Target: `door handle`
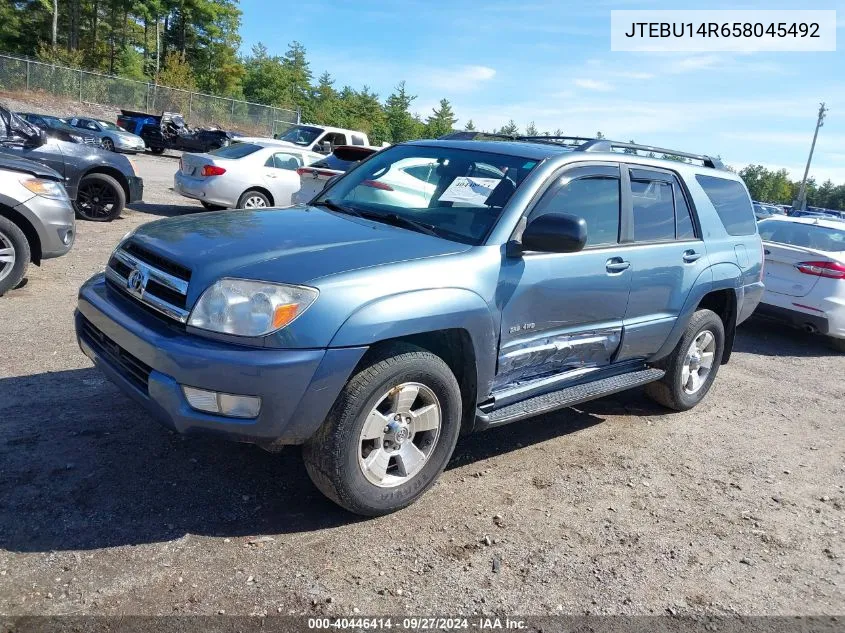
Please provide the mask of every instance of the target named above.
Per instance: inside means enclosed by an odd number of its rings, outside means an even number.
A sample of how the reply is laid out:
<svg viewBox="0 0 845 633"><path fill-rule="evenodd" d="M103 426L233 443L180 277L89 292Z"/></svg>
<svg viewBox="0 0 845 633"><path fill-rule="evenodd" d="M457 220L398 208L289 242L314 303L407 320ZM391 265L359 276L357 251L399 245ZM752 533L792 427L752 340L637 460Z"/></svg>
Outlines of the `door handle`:
<svg viewBox="0 0 845 633"><path fill-rule="evenodd" d="M608 273L612 274L616 273L620 273L629 268L631 264L627 261L623 260L622 258L616 257L607 260L606 265L606 269Z"/></svg>
<svg viewBox="0 0 845 633"><path fill-rule="evenodd" d="M764 249L764 255L769 255L771 254L770 250L766 249Z"/></svg>
<svg viewBox="0 0 845 633"><path fill-rule="evenodd" d="M686 263L692 263L698 260L702 255L698 253L693 250L686 250L683 255L683 261Z"/></svg>
<svg viewBox="0 0 845 633"><path fill-rule="evenodd" d="M269 178L276 178L276 175L272 173L266 173L266 176Z"/></svg>

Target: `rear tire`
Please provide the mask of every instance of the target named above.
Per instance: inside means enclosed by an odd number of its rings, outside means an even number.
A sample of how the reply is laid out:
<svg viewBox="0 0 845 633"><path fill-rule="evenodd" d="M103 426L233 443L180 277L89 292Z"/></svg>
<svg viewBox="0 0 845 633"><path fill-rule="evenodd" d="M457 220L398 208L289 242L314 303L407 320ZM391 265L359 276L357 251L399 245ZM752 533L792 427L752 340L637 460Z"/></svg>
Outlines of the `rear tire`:
<svg viewBox="0 0 845 633"><path fill-rule="evenodd" d="M225 210L227 207L219 205L212 204L204 201L200 201L201 204L206 210L213 211Z"/></svg>
<svg viewBox="0 0 845 633"><path fill-rule="evenodd" d="M74 207L79 218L91 221L108 222L118 217L126 205L126 195L124 189L117 180L107 174L95 173L84 176L80 182Z"/></svg>
<svg viewBox="0 0 845 633"><path fill-rule="evenodd" d="M17 225L7 218L0 216L0 297L17 286L24 277L31 258L30 247L25 235Z"/></svg>
<svg viewBox="0 0 845 633"><path fill-rule="evenodd" d="M671 354L654 365L666 372L663 378L659 381L646 385L645 390L646 394L660 404L676 411L684 411L693 408L704 398L714 381L723 356L725 340L724 326L720 317L711 310L701 309L694 313L683 336Z"/></svg>
<svg viewBox="0 0 845 633"><path fill-rule="evenodd" d="M413 345L397 343L387 347L351 378L341 392L321 427L303 447L303 456L307 472L318 489L334 502L353 513L369 516L379 516L399 510L414 502L432 486L452 455L460 430L462 406L461 394L456 378L444 361L436 355Z"/></svg>
<svg viewBox="0 0 845 633"><path fill-rule="evenodd" d="M267 195L257 190L253 189L245 192L239 199L237 203L237 208L242 209L264 208L273 206Z"/></svg>
<svg viewBox="0 0 845 633"><path fill-rule="evenodd" d="M165 149L164 147L151 147L150 149L151 153L156 154L154 155L159 155L164 153Z"/></svg>

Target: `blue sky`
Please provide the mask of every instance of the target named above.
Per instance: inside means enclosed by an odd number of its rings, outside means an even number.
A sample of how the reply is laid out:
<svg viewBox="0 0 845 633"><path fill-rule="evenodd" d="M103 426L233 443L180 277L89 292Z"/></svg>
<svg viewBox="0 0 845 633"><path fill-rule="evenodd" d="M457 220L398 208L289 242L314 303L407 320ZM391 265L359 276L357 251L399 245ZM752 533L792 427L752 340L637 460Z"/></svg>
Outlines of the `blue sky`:
<svg viewBox="0 0 845 633"><path fill-rule="evenodd" d="M575 3L564 0L393 0L309 0L283 4L275 0L242 0L244 53L260 40L279 55L294 38L305 44L315 77L327 69L336 79L336 87L367 85L384 99L401 79L416 96L412 109L425 117L443 96L452 102L461 128L470 117L479 129L493 129L513 118L522 129L532 120L541 131L561 128L567 134L587 136L601 130L607 137L721 156L737 168L749 163L788 168L795 179L802 175L820 100L831 108L820 135L810 175L845 184L845 1L820 0L808 7L802 2L706 3L595 0ZM610 9L640 9L837 9L837 53L631 53L610 51Z"/></svg>

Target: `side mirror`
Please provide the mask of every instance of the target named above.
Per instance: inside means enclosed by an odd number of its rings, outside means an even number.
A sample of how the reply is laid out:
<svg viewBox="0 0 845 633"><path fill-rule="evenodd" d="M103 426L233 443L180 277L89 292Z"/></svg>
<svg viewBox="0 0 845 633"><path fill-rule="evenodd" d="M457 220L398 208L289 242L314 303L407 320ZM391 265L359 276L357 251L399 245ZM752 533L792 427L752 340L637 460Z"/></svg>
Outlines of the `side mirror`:
<svg viewBox="0 0 845 633"><path fill-rule="evenodd" d="M24 144L25 147L30 148L35 148L39 147L43 145L47 142L48 138L47 134L44 130L40 128L36 128L37 133L27 138Z"/></svg>
<svg viewBox="0 0 845 633"><path fill-rule="evenodd" d="M521 243L522 251L532 251L562 253L578 252L584 248L587 238L587 227L586 222L583 218L567 214L549 213L540 216L529 222L521 236Z"/></svg>

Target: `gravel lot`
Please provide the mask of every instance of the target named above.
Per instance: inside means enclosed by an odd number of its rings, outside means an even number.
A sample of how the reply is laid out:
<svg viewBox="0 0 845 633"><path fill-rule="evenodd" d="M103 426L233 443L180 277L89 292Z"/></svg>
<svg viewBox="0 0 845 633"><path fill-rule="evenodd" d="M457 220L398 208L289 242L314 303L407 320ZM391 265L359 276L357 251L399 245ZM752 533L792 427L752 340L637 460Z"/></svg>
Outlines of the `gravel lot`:
<svg viewBox="0 0 845 633"><path fill-rule="evenodd" d="M464 439L439 483L418 503L397 515L362 521L328 503L309 482L296 448L270 455L255 447L177 436L159 426L100 376L78 349L71 329L76 290L87 277L103 268L109 252L129 229L160 217L203 211L170 191L176 158L137 156L147 198L112 224L79 223L77 243L70 255L31 269L27 283L0 301L0 614L351 614L355 608L364 614L585 614L842 614L845 610L845 512L845 413L843 409L845 357L801 333L753 322L741 328L732 362L723 368L707 400L693 412L670 414L635 391Z"/></svg>

